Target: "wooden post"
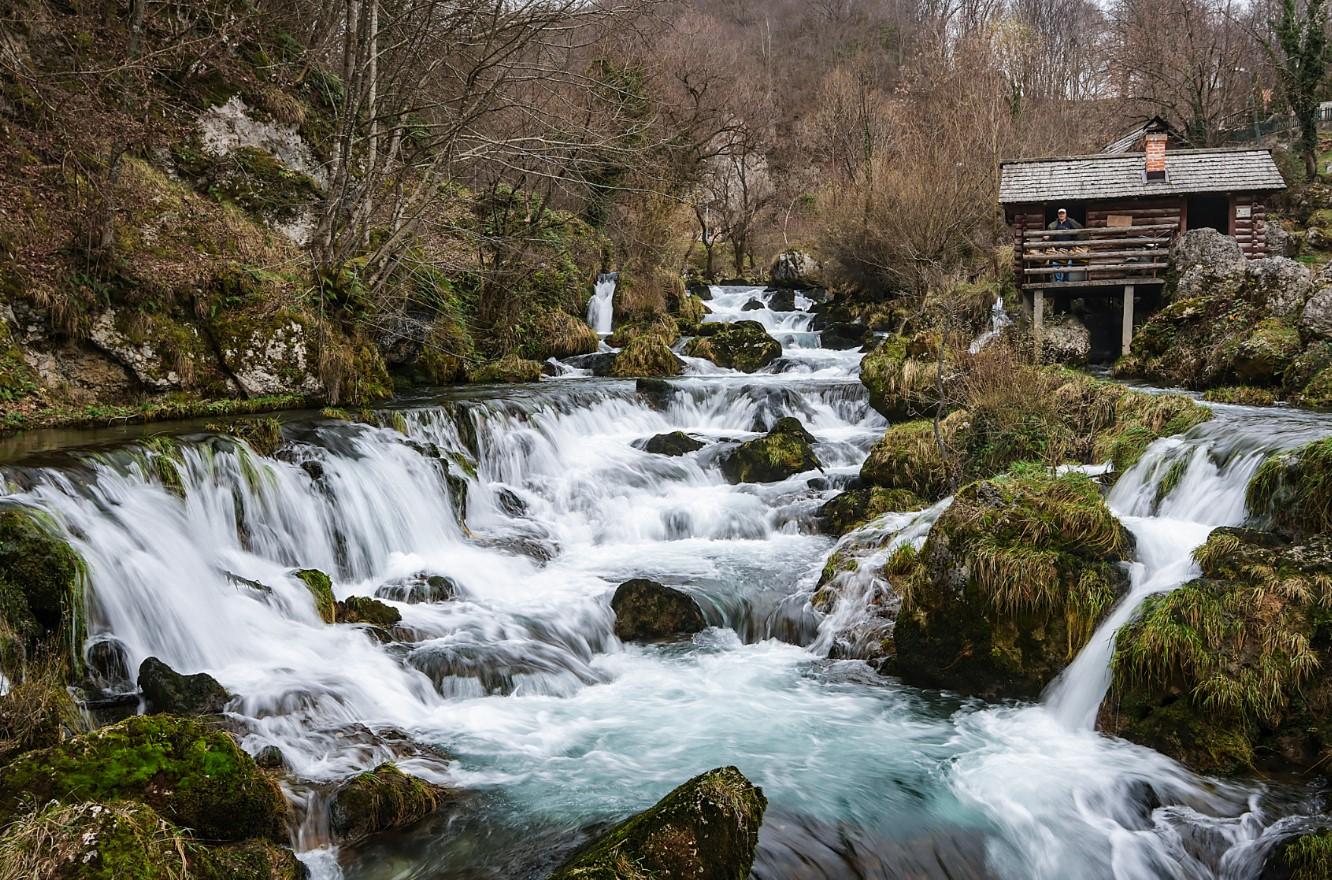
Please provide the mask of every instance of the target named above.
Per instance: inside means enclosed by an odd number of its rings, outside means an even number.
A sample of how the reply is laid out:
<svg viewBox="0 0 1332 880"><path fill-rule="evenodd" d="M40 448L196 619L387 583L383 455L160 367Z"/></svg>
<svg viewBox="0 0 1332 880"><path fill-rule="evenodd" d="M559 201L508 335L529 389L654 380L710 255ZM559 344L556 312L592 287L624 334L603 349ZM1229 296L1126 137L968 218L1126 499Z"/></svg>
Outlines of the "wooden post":
<svg viewBox="0 0 1332 880"><path fill-rule="evenodd" d="M1122 355L1129 355L1134 332L1134 285L1126 285L1124 289L1123 302Z"/></svg>
<svg viewBox="0 0 1332 880"><path fill-rule="evenodd" d="M1037 364L1041 363L1043 332L1044 290L1036 289L1033 296L1033 325L1034 357Z"/></svg>

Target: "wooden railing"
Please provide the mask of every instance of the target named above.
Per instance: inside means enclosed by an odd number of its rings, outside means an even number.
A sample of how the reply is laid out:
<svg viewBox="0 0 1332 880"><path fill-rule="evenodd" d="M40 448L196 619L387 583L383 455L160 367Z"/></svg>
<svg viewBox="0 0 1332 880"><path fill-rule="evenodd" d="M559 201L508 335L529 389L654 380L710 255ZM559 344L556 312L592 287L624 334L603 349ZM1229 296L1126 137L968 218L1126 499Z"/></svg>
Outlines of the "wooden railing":
<svg viewBox="0 0 1332 880"><path fill-rule="evenodd" d="M1085 287L1104 287L1159 283L1164 279L1170 241L1179 227L1173 223L1157 223L1134 226L1086 228L1077 230L1030 230L1023 233L1021 263L1023 287L1051 290Z"/></svg>

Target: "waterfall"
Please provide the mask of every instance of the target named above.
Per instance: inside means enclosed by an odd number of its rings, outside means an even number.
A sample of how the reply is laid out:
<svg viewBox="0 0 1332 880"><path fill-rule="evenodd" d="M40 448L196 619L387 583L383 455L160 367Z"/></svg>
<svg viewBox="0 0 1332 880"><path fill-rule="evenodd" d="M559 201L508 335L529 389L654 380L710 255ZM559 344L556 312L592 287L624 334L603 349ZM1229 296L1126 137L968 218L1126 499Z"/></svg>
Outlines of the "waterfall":
<svg viewBox="0 0 1332 880"><path fill-rule="evenodd" d="M588 303L587 321L599 334L608 335L613 331L613 302L618 276L617 272L599 275L594 287L594 293Z"/></svg>
<svg viewBox="0 0 1332 880"><path fill-rule="evenodd" d="M1003 297L998 295L991 309L991 328L981 334L969 345L970 354L976 354L1002 333L1003 329L1011 325L1012 321L1005 309Z"/></svg>

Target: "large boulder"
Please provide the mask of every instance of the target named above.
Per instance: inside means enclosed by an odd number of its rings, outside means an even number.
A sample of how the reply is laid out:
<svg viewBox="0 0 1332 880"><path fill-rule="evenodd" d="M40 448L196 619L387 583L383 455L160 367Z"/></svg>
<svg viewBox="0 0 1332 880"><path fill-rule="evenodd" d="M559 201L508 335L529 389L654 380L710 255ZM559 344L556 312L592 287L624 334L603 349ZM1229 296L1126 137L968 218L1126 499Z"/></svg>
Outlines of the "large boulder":
<svg viewBox="0 0 1332 880"><path fill-rule="evenodd" d="M149 712L187 716L200 715L214 715L223 712L229 699L228 693L216 679L205 673L186 675L177 672L156 657L149 657L142 662L138 671L138 685Z"/></svg>
<svg viewBox="0 0 1332 880"><path fill-rule="evenodd" d="M952 690L989 699L1035 699L1087 642L1099 621L1128 586L1128 570L1118 562L1130 554L1133 539L1106 507L1095 482L1078 472L1059 475L1029 465L1013 474L967 485L935 523L912 568L899 579L902 604L894 632L897 671L907 683ZM908 569L901 559L894 568Z"/></svg>
<svg viewBox="0 0 1332 880"><path fill-rule="evenodd" d="M1300 329L1308 335L1325 339L1332 339L1332 274L1327 267L1312 280L1312 290L1306 301L1299 318Z"/></svg>
<svg viewBox="0 0 1332 880"><path fill-rule="evenodd" d="M1080 319L1071 314L1054 315L1043 326L1041 361L1047 364L1060 364L1070 366L1084 366L1088 361L1091 353L1092 345L1090 332Z"/></svg>
<svg viewBox="0 0 1332 880"><path fill-rule="evenodd" d="M82 561L68 544L55 536L52 526L38 515L22 508L0 509L0 621L9 625L0 627L0 660L7 663L35 650L40 642L51 641L72 653L82 645L84 628L83 613L83 589L84 571Z"/></svg>
<svg viewBox="0 0 1332 880"><path fill-rule="evenodd" d="M1299 330L1287 321L1279 318L1267 318L1257 323L1237 344L1230 362L1230 375L1241 384L1261 386L1279 384L1285 371L1303 349Z"/></svg>
<svg viewBox="0 0 1332 880"><path fill-rule="evenodd" d="M616 617L615 633L623 641L653 641L691 635L705 629L707 625L700 606L688 593L647 579L637 578L622 583L616 590L610 603Z"/></svg>
<svg viewBox="0 0 1332 880"><path fill-rule="evenodd" d="M886 418L894 422L934 415L940 398L938 340L929 334L922 333L912 337L893 335L885 338L861 361L860 380L867 389L871 406ZM945 360L944 389L946 395L956 372L955 365Z"/></svg>
<svg viewBox="0 0 1332 880"><path fill-rule="evenodd" d="M765 436L742 443L721 461L722 472L730 482L777 482L808 470L821 469L821 465L812 448L815 439L794 417L783 417Z"/></svg>
<svg viewBox="0 0 1332 880"><path fill-rule="evenodd" d="M1117 633L1111 688L1099 715L1101 729L1156 749L1206 774L1267 771L1319 773L1332 744L1332 681L1319 672L1332 662L1327 636L1327 605L1332 574L1332 543L1323 534L1292 544L1270 533L1221 527L1194 553L1200 576L1169 593L1146 599L1138 616Z"/></svg>
<svg viewBox="0 0 1332 880"><path fill-rule="evenodd" d="M508 355L498 360L482 365L471 373L470 377L473 382L480 384L517 384L538 382L542 374L542 364L538 361L526 359L513 355Z"/></svg>
<svg viewBox="0 0 1332 880"><path fill-rule="evenodd" d="M1269 313L1277 317L1286 318L1297 316L1301 313L1313 289L1313 279L1308 267L1294 260L1283 257L1268 257L1248 262L1246 269L1246 284L1258 299L1266 303Z"/></svg>
<svg viewBox="0 0 1332 880"><path fill-rule="evenodd" d="M192 829L200 838L218 841L237 841L260 837L283 843L287 840L287 803L279 788L227 734L193 719L157 715L140 716L82 735L58 745L25 754L8 765L0 776L0 827L34 803L131 800L145 802L173 824Z"/></svg>
<svg viewBox="0 0 1332 880"><path fill-rule="evenodd" d="M781 345L767 333L762 324L755 321L738 321L729 324L719 325L720 329L710 330L709 335L697 337L689 342L685 350L689 356L705 358L720 366L748 373L753 373L772 363L781 355Z"/></svg>
<svg viewBox="0 0 1332 880"><path fill-rule="evenodd" d="M779 254L772 263L769 275L772 286L780 288L811 288L823 286L821 277L822 267L812 256L802 251L792 249Z"/></svg>
<svg viewBox="0 0 1332 880"><path fill-rule="evenodd" d="M354 844L374 834L393 829L404 828L435 812L446 795L445 789L404 773L394 764L384 763L371 770L359 774L342 783L335 792L329 806L330 829L338 840L345 844Z"/></svg>
<svg viewBox="0 0 1332 880"><path fill-rule="evenodd" d="M655 435L647 440L643 447L646 452L667 456L681 456L702 449L706 444L680 431Z"/></svg>
<svg viewBox="0 0 1332 880"><path fill-rule="evenodd" d="M617 355L610 369L611 376L623 378L676 376L684 371L684 363L671 350L663 339L653 334L645 334L631 339Z"/></svg>
<svg viewBox="0 0 1332 880"><path fill-rule="evenodd" d="M1300 238L1290 233L1279 221L1269 220L1266 224L1265 240L1267 251L1273 255L1292 258L1297 257L1301 248L1301 242Z"/></svg>
<svg viewBox="0 0 1332 880"><path fill-rule="evenodd" d="M1202 283L1205 278L1228 277L1245 272L1247 261L1236 239L1209 228L1188 230L1176 237L1171 245L1169 258L1172 271L1178 275L1182 285L1184 276L1192 274L1190 283ZM1192 290L1180 289L1180 295L1194 295Z"/></svg>
<svg viewBox="0 0 1332 880"><path fill-rule="evenodd" d="M955 468L940 446L940 440L946 450L960 423L965 421L965 414L955 413L942 423L937 434L934 421L924 419L892 425L872 449L862 465L860 476L865 485L891 490L904 490L928 500L941 498L951 491Z"/></svg>
<svg viewBox="0 0 1332 880"><path fill-rule="evenodd" d="M657 878L677 880L741 880L749 876L757 846L759 830L767 804L766 796L734 767L724 767L704 773L679 786L651 808L622 822L574 853L549 880L630 880L634 878Z"/></svg>

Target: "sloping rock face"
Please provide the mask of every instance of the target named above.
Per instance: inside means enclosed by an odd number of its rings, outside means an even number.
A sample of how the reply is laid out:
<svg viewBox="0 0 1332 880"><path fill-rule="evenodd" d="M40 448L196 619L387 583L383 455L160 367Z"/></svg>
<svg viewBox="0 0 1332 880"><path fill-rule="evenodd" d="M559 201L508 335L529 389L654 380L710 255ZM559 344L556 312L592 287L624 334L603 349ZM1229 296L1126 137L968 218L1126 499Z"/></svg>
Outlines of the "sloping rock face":
<svg viewBox="0 0 1332 880"><path fill-rule="evenodd" d="M1088 641L1096 625L1128 586L1128 571L1117 562L1131 554L1132 538L1105 506L1095 483L1080 473L1060 475L1027 466L1009 475L965 486L935 524L918 555L908 544L886 567L900 573L896 582L903 599L894 634L897 671L906 682L927 687L940 687L989 699L1035 699Z"/></svg>
<svg viewBox="0 0 1332 880"><path fill-rule="evenodd" d="M785 288L809 288L822 287L822 267L810 254L798 250L789 250L778 255L770 268L770 282L774 287Z"/></svg>
<svg viewBox="0 0 1332 880"><path fill-rule="evenodd" d="M650 878L678 880L742 880L750 874L767 801L761 789L757 788L734 767L724 767L704 773L680 786L651 808L623 822L575 853L549 880L636 880Z"/></svg>

